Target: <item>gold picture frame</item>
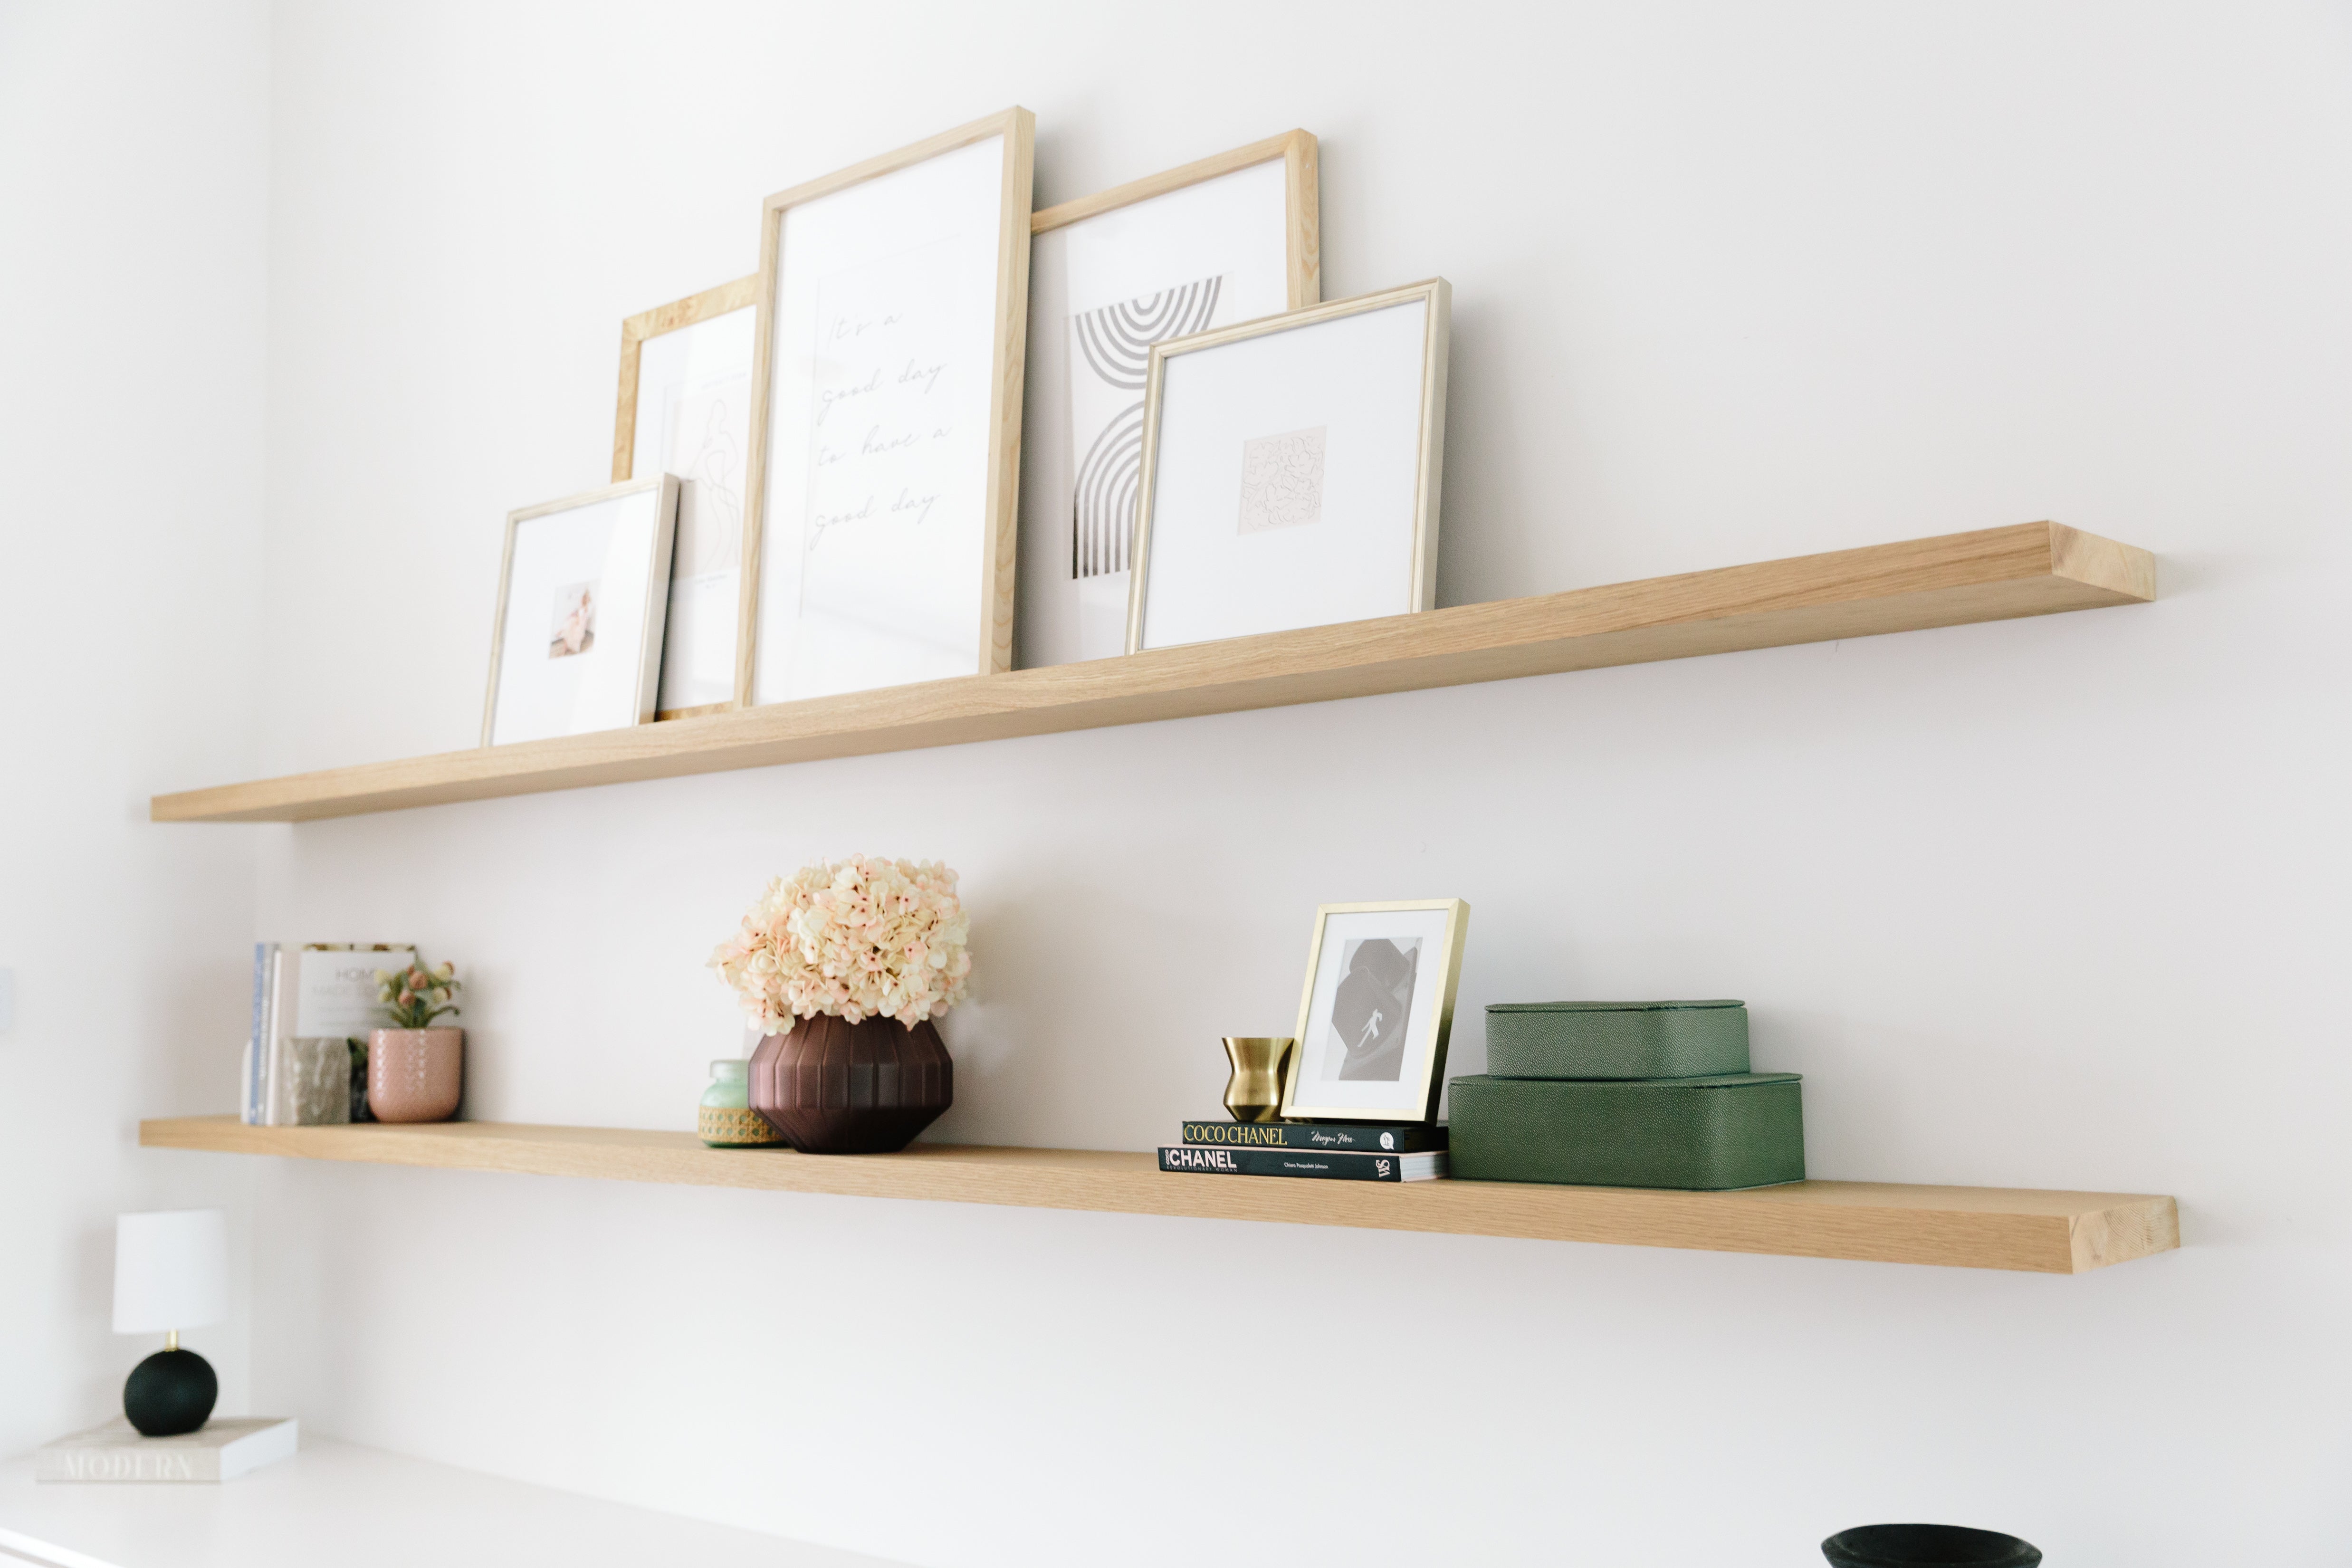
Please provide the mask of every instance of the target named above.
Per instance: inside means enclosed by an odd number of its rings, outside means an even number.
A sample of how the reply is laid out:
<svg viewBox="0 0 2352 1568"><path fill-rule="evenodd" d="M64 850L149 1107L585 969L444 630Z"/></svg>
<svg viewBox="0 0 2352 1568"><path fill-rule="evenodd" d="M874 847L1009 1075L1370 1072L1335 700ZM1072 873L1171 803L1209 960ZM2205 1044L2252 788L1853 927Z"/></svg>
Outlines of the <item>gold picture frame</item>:
<svg viewBox="0 0 2352 1568"><path fill-rule="evenodd" d="M1279 1115L1287 1121L1434 1121L1440 1101L1470 906L1463 900L1450 899L1319 905L1293 1049L1285 1074ZM1382 1016L1383 1004L1396 1004L1405 1016L1391 1026ZM1407 965L1400 974L1392 967L1400 959Z"/></svg>
<svg viewBox="0 0 2352 1568"><path fill-rule="evenodd" d="M1033 208L1034 118L1029 110L1015 107L769 196L762 205L749 455L743 512L744 542L735 689L737 707L760 703L761 643L776 629L761 625L762 555L768 549L768 494L775 455L772 449L780 291L791 285L783 268L783 220L788 213L992 139L1004 142L997 201L992 326L988 376L977 648L970 673L999 674L1011 668L1017 535L1017 501L1027 318L1029 246ZM767 702L792 699L770 694Z"/></svg>
<svg viewBox="0 0 2352 1568"><path fill-rule="evenodd" d="M1435 279L1158 343L1150 348L1129 605L1127 651L1145 652L1157 518L1168 408L1167 369L1172 361L1280 334L1311 331L1352 318L1420 303L1425 310L1419 342L1418 432L1410 489L1412 548L1396 608L1375 613L1416 613L1434 606L1452 289L1444 278ZM1291 620L1276 625L1218 632L1220 637L1332 622ZM1321 482L1322 431L1297 432L1314 436L1318 505ZM1179 636L1157 646L1178 646L1208 638Z"/></svg>

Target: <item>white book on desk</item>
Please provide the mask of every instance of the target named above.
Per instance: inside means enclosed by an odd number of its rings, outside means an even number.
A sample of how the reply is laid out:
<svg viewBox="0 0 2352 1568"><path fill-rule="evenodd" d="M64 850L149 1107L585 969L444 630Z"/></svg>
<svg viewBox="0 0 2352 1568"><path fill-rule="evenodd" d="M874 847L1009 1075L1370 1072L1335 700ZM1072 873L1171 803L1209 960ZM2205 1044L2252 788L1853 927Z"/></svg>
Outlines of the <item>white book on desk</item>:
<svg viewBox="0 0 2352 1568"><path fill-rule="evenodd" d="M293 1418L216 1418L194 1433L165 1437L142 1437L125 1418L118 1417L99 1427L52 1442L37 1452L36 1480L47 1482L217 1482L228 1480L295 1454L299 1447L299 1422Z"/></svg>

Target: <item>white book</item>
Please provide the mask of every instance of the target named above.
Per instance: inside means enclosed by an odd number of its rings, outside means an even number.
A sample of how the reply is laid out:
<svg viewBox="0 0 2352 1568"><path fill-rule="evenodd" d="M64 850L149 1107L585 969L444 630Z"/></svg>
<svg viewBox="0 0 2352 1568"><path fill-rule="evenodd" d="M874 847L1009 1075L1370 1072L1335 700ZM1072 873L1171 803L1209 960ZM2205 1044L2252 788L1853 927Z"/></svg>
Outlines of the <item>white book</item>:
<svg viewBox="0 0 2352 1568"><path fill-rule="evenodd" d="M267 1056L262 1121L268 1125L312 1125L346 1122L349 1113L349 1065L347 1053L335 1042L362 1037L386 1022L377 996L376 971L404 969L416 961L413 944L389 944L368 947L341 943L280 944L272 956L264 1040Z"/></svg>
<svg viewBox="0 0 2352 1568"><path fill-rule="evenodd" d="M228 1480L295 1454L299 1447L299 1422L293 1418L215 1418L194 1433L165 1437L142 1437L126 1418L117 1417L99 1427L52 1442L37 1452L36 1480L47 1482L217 1482Z"/></svg>

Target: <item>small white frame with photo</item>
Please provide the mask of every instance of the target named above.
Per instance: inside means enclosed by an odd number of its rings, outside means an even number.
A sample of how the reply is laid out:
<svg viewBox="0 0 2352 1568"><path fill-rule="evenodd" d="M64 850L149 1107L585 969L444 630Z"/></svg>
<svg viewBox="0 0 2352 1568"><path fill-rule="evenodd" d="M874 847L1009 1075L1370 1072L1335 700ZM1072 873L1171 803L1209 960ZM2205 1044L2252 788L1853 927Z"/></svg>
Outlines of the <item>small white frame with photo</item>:
<svg viewBox="0 0 2352 1568"><path fill-rule="evenodd" d="M1126 646L1129 653L1417 612L1434 605L1451 287L1437 279L1151 346Z"/></svg>
<svg viewBox="0 0 2352 1568"><path fill-rule="evenodd" d="M1433 1121L1440 1101L1469 909L1460 899L1333 904L1319 906L1294 1048L1286 1069L1279 1113L1284 1119L1381 1121Z"/></svg>
<svg viewBox="0 0 2352 1568"><path fill-rule="evenodd" d="M485 746L601 731L646 722L652 718L657 688L679 489L676 477L663 474L518 510L508 516L482 739Z"/></svg>

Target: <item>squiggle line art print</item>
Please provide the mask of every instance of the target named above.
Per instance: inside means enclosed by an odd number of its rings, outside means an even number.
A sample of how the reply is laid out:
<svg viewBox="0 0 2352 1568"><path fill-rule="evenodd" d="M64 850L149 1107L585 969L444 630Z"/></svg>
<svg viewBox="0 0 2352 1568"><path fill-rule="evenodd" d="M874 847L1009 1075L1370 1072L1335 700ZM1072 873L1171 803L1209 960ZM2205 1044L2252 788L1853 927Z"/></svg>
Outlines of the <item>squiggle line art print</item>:
<svg viewBox="0 0 2352 1568"><path fill-rule="evenodd" d="M1327 426L1249 439L1244 442L1243 480L1238 532L1245 534L1319 522L1324 479Z"/></svg>
<svg viewBox="0 0 2352 1568"><path fill-rule="evenodd" d="M1072 452L1083 452L1073 488L1070 568L1074 580L1127 571L1140 471L1143 402L1151 344L1202 331L1211 324L1223 280L1222 274L1071 317Z"/></svg>

